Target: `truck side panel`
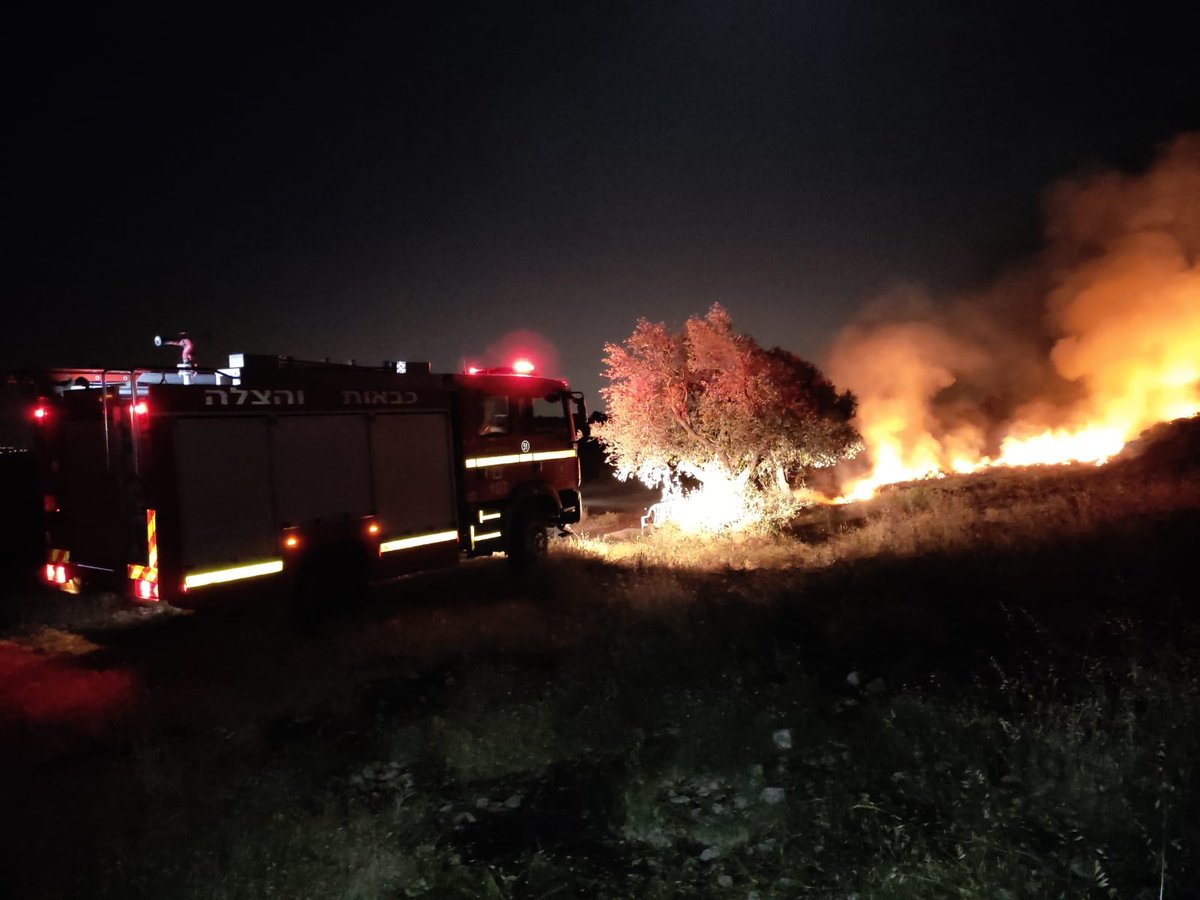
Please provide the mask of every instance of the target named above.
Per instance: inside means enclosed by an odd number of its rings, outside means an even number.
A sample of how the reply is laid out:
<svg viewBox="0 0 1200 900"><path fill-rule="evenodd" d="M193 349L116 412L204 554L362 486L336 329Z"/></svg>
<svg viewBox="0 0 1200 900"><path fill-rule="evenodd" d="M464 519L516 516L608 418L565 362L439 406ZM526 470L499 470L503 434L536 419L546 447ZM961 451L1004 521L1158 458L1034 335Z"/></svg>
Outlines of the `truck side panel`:
<svg viewBox="0 0 1200 900"><path fill-rule="evenodd" d="M180 418L175 425L175 445L184 569L203 568L264 559L277 556L277 531L272 509L269 424L266 417L228 417Z"/></svg>
<svg viewBox="0 0 1200 900"><path fill-rule="evenodd" d="M276 419L272 439L278 521L282 526L300 526L320 521L331 521L370 515L373 511L368 445L368 421L366 415L306 415L302 416L280 416Z"/></svg>
<svg viewBox="0 0 1200 900"><path fill-rule="evenodd" d="M445 413L382 414L375 416L371 424L372 465L378 514L390 533L399 535L436 532L456 529L456 503L453 476L454 453L451 443L449 419Z"/></svg>

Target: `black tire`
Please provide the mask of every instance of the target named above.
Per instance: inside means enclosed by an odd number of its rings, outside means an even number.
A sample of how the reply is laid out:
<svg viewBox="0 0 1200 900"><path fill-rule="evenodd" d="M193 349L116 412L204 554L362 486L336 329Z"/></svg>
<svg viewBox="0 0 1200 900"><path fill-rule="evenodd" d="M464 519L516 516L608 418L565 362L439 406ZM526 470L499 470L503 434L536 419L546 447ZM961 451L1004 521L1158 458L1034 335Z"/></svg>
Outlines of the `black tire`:
<svg viewBox="0 0 1200 900"><path fill-rule="evenodd" d="M549 542L549 533L552 523L545 513L535 508L521 508L515 517L509 538L508 557L513 570L517 572L528 572L543 562L548 552Z"/></svg>
<svg viewBox="0 0 1200 900"><path fill-rule="evenodd" d="M322 560L310 557L302 560L293 579L289 608L292 628L297 631L306 633L316 630L327 610L328 598L328 580Z"/></svg>
<svg viewBox="0 0 1200 900"><path fill-rule="evenodd" d="M339 598L339 608L347 612L361 611L367 604L369 599L370 573L370 563L366 547L360 543L353 543L342 549L341 569L337 594Z"/></svg>
<svg viewBox="0 0 1200 900"><path fill-rule="evenodd" d="M332 614L352 612L360 609L367 603L369 564L365 549L361 544L350 543L324 547L302 560L298 570L292 598L292 620L294 627L302 631L311 630Z"/></svg>

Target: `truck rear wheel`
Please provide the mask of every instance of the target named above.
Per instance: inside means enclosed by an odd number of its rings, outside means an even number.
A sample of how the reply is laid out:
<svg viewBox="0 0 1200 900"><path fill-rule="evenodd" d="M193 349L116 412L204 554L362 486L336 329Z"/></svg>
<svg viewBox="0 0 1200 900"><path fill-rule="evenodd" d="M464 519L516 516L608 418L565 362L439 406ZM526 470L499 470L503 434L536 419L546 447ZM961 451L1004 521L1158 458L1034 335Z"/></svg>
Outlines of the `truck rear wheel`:
<svg viewBox="0 0 1200 900"><path fill-rule="evenodd" d="M292 598L292 616L294 625L300 629L311 628L321 620L335 613L356 611L366 604L369 575L366 549L360 544L354 542L323 547L310 554L300 563Z"/></svg>

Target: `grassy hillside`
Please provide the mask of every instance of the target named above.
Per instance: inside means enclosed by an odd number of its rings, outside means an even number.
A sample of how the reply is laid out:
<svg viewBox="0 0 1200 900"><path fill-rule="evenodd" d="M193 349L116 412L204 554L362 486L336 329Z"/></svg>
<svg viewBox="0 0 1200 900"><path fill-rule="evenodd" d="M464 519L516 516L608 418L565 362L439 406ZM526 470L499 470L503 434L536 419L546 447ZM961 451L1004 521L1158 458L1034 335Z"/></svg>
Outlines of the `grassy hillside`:
<svg viewBox="0 0 1200 900"><path fill-rule="evenodd" d="M598 536L622 514L593 520L594 534L560 546L538 577L515 583L501 562L482 561L381 591L365 614L331 623L318 636L292 636L269 600L188 616L141 617L113 604L81 608L79 599L24 602L1 657L0 722L6 757L8 883L23 897L782 897L1187 897L1200 879L1200 621L1194 599L1200 528L1200 429L1191 421L1160 430L1110 466L999 472L896 487L870 503L810 509L786 536L697 540L663 532L620 542Z"/></svg>

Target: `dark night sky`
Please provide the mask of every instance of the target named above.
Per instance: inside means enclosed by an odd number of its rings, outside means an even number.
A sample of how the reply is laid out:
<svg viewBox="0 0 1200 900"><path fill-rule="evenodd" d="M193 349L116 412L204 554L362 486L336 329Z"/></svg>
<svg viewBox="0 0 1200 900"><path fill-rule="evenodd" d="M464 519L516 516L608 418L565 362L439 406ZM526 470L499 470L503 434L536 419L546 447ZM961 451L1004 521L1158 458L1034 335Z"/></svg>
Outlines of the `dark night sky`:
<svg viewBox="0 0 1200 900"><path fill-rule="evenodd" d="M919 281L941 291L968 286L1038 246L1040 191L1058 177L1090 165L1138 166L1174 133L1200 127L1200 23L1185 5L1131 4L1120 14L1101 4L776 2L510 3L404 5L326 14L212 5L148 14L55 8L10 20L11 148L9 194L11 306L27 313L0 335L0 364L173 362L149 346L153 333L183 329L202 337L201 362L218 365L233 350L364 360L429 359L441 370L478 358L506 331L536 329L559 349L561 373L594 395L604 342L624 338L639 316L678 322L720 300L741 329L812 358L866 300L902 280Z"/></svg>

